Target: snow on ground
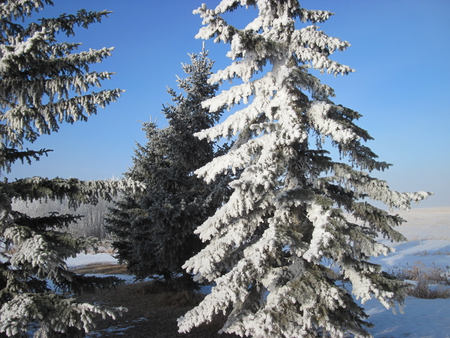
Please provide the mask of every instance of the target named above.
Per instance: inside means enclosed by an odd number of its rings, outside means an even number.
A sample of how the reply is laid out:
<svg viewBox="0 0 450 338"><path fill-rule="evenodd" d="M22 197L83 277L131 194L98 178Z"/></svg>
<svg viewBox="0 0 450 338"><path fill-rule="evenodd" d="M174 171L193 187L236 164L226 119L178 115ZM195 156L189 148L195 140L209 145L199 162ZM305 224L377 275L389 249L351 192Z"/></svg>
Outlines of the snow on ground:
<svg viewBox="0 0 450 338"><path fill-rule="evenodd" d="M70 268L81 267L91 264L100 263L105 263L116 264L117 260L112 256L112 254L105 253L89 254L80 253L74 258L69 258L65 261Z"/></svg>
<svg viewBox="0 0 450 338"><path fill-rule="evenodd" d="M396 251L385 257L375 257L372 261L382 265L386 271L393 268L411 266L420 261L427 266L437 266L450 272L450 207L446 208L421 208L413 209L408 212L396 212L408 221L397 229L408 238L409 242L396 243L385 242L391 247L395 247ZM450 299L438 299L430 300L407 297L403 314L397 309L396 314L385 308L376 300L369 301L363 305L370 317L368 320L376 326L368 331L376 338L450 338ZM72 267L104 262L109 263L115 263L116 261L111 254L101 253L102 254L90 255L80 254L75 258L67 260L67 264ZM132 282L132 277L118 274L118 278L124 278L128 282Z"/></svg>
<svg viewBox="0 0 450 338"><path fill-rule="evenodd" d="M113 334L116 336L122 336L126 334L124 332L131 328L135 327L135 325L129 325L131 326L124 327L120 327L112 326L106 329L103 329L89 332L86 336L86 338L92 338L101 337L105 334ZM138 322L144 321L148 321L148 319L144 317L142 317L138 319L131 322L131 324Z"/></svg>
<svg viewBox="0 0 450 338"><path fill-rule="evenodd" d="M105 253L89 254L80 253L74 258L69 258L65 261L69 268L78 268L87 266L93 264L101 263L108 264L118 264L117 259L113 257L113 255L109 253ZM130 275L122 274L116 274L115 276L125 281L125 283L134 283L134 276ZM86 276L98 276L95 274L86 274Z"/></svg>
<svg viewBox="0 0 450 338"><path fill-rule="evenodd" d="M440 208L420 208L412 209L409 211L403 211L393 212L397 213L402 217L407 220L407 222L398 227L399 231L407 237L409 241L430 239L431 240L450 240L450 207L444 207Z"/></svg>
<svg viewBox="0 0 450 338"><path fill-rule="evenodd" d="M431 300L408 297L405 302L406 306L402 315L397 308L397 313L393 314L392 310L386 310L378 301L372 300L367 302L364 307L370 316L369 321L376 325L368 331L376 338L401 338L405 337L412 338L446 338L450 337L450 299L437 299Z"/></svg>
<svg viewBox="0 0 450 338"><path fill-rule="evenodd" d="M408 238L409 242L391 243L385 240L385 244L395 248L396 252L392 253L385 257L378 257L371 260L382 265L388 271L393 268L413 266L415 264L423 264L428 267L433 266L444 269L448 273L450 269L450 207L446 208L421 208L413 209L407 212L398 212L407 222L396 228ZM391 310L385 309L379 302L372 300L363 305L370 316L369 321L375 324L375 328L369 330L375 338L398 338L402 337L415 338L450 338L450 299L438 299L430 300L407 297L403 315L397 310L397 314L393 314Z"/></svg>
<svg viewBox="0 0 450 338"><path fill-rule="evenodd" d="M386 271L393 267L404 267L408 265L410 266L417 262L421 262L428 266L434 265L443 268L450 268L450 240L416 240L416 241L396 243L385 242L385 244L395 248L396 252L392 253L387 256L382 256L374 258L371 261L383 266ZM450 232L450 224L449 226L449 234Z"/></svg>

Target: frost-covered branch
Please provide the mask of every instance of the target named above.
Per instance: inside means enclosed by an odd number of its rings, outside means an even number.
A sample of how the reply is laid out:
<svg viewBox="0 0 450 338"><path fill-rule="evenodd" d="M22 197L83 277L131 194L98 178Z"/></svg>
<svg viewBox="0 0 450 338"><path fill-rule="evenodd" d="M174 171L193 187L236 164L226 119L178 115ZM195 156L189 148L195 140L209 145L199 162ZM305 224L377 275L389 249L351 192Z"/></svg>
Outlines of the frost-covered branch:
<svg viewBox="0 0 450 338"><path fill-rule="evenodd" d="M236 140L229 151L194 172L211 184L221 174L230 171L239 175L228 185L233 192L225 204L195 230L207 246L184 264L184 268L199 280L216 283L210 295L178 321L180 332L186 332L202 323L211 321L216 314L223 313L227 319L220 332L257 337L315 337L319 335L343 338L349 334L359 337L369 337L367 315L355 300L366 301L374 297L388 308L403 304L407 284L383 272L380 266L370 263L370 256L387 255L392 249L378 242L376 237L383 236L397 242L406 239L395 228L405 220L369 204L365 199L381 201L391 208L409 209L411 203L428 198L429 192L401 193L391 190L386 182L373 177L373 171L386 169L391 165L380 160L364 143L373 138L355 123L361 114L332 101L335 91L307 71L311 68L333 75L350 74L354 70L331 59L334 52L346 50L350 44L337 38L330 37L318 29L316 23L324 22L333 14L327 11L312 11L301 8L297 0L280 1L262 0L224 0L214 9L208 9L205 5L193 12L201 15L204 25L196 37L229 43L231 65L211 76L211 80L219 84L226 79L243 81L214 98L203 101L203 106L212 111L224 106L245 105L219 124L195 134L201 139L212 140L227 137ZM255 5L259 16L242 29L230 26L221 14ZM350 292L342 285L343 278L353 285Z"/></svg>

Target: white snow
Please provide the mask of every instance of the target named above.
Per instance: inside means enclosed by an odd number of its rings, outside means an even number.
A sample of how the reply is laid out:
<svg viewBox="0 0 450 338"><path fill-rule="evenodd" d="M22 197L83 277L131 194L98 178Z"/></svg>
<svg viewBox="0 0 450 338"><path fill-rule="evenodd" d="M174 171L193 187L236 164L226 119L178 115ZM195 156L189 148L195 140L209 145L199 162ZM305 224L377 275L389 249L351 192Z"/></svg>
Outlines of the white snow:
<svg viewBox="0 0 450 338"><path fill-rule="evenodd" d="M368 331L376 338L398 338L402 337L415 338L443 338L450 337L450 299L437 299L431 300L408 297L406 301L406 306L402 315L399 311L394 315L391 309L387 311L385 307L375 300L368 301L364 306L370 316L369 321L376 325Z"/></svg>
<svg viewBox="0 0 450 338"><path fill-rule="evenodd" d="M444 269L448 272L450 268L450 207L445 208L420 208L397 212L408 221L397 229L408 238L409 242L395 243L385 242L397 250L387 256L381 256L371 260L382 265L386 271L391 268L411 266L418 262L422 263L428 267L433 265ZM393 338L401 337L416 338L441 338L450 337L450 299L437 299L431 300L408 297L405 304L404 313L393 314L391 310L386 310L381 304L374 300L368 301L364 306L370 316L369 321L375 324L374 328L369 330L374 337Z"/></svg>
<svg viewBox="0 0 450 338"><path fill-rule="evenodd" d="M419 261L428 266L433 265L449 270L450 266L450 207L445 208L419 208L406 212L397 212L409 222L397 228L411 241L404 243L387 243L396 248L396 251L386 256L375 257L372 261L381 264L386 271L391 268L412 265ZM450 338L450 299L438 299L430 300L407 297L403 314L397 309L396 314L386 308L376 300L370 300L363 305L370 317L368 320L376 326L368 331L376 338ZM117 261L109 254L102 253L93 255L80 254L75 258L67 260L69 267L81 266L100 262L111 263ZM130 277L127 282L131 282Z"/></svg>
<svg viewBox="0 0 450 338"><path fill-rule="evenodd" d="M74 258L69 258L66 260L66 264L67 264L69 268L82 267L90 264L101 263L105 263L116 264L118 263L116 259L110 254L106 253L88 254L80 253Z"/></svg>

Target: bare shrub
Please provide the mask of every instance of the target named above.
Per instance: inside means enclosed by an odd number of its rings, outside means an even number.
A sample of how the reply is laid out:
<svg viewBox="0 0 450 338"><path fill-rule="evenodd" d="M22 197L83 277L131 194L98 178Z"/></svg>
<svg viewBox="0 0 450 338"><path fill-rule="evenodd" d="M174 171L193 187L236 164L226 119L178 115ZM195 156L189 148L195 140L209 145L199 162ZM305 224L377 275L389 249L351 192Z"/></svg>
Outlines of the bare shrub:
<svg viewBox="0 0 450 338"><path fill-rule="evenodd" d="M433 255L450 255L450 251L446 250L448 251L443 252L441 251L437 251L432 254Z"/></svg>
<svg viewBox="0 0 450 338"><path fill-rule="evenodd" d="M410 289L408 295L418 298L427 299L433 299L442 298L446 299L450 298L450 288L447 287L441 284L439 285L431 285L426 279L420 279L415 286Z"/></svg>
<svg viewBox="0 0 450 338"><path fill-rule="evenodd" d="M417 282L414 286L411 287L408 294L413 297L425 299L450 298L450 288L447 286L450 285L450 271L448 265L445 269L436 266L434 263L430 266L426 266L423 262L417 261L412 266L408 265L405 267L396 267L390 270L390 273L400 279L405 280L409 280Z"/></svg>
<svg viewBox="0 0 450 338"><path fill-rule="evenodd" d="M406 264L406 267L397 267L390 269L389 273L399 278L405 280L411 280L415 281L426 280L430 282L437 284L446 284L450 285L450 267L447 266L446 268L437 267L434 263L430 266L426 266L423 262L417 261L412 265Z"/></svg>

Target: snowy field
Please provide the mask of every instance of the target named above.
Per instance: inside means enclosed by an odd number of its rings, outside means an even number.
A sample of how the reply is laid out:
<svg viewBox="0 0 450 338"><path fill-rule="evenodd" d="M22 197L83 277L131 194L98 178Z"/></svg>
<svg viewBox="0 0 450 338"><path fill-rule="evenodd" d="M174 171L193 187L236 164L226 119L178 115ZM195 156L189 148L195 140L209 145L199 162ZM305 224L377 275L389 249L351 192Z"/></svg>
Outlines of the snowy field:
<svg viewBox="0 0 450 338"><path fill-rule="evenodd" d="M383 266L385 270L411 266L419 264L441 268L449 273L450 269L450 207L444 208L413 209L408 212L399 212L399 214L409 222L399 227L400 231L408 238L409 242L403 243L388 243L396 248L396 252L386 257L377 257L372 260ZM385 309L379 302L372 300L363 305L370 317L369 321L376 325L370 332L377 338L450 338L450 299L436 299L432 300L407 297L403 315L397 310L395 315L391 310ZM117 261L109 254L102 253L94 255L87 255L81 254L76 258L67 260L69 267L81 266L95 263L106 262L113 263ZM132 283L132 276L117 276L123 278Z"/></svg>
<svg viewBox="0 0 450 338"><path fill-rule="evenodd" d="M413 209L408 212L398 212L402 217L408 221L399 227L399 231L407 237L410 242L394 243L388 243L395 248L396 252L386 257L378 257L372 260L383 266L387 270L398 267L405 267L423 263L427 267L433 266L444 269L449 273L450 269L450 208L423 208ZM404 314L393 314L391 310L386 310L382 305L375 301L369 301L364 306L370 316L369 320L376 325L371 331L374 337L385 338L397 337L420 338L443 338L450 337L450 299L436 299L432 300L407 297Z"/></svg>

